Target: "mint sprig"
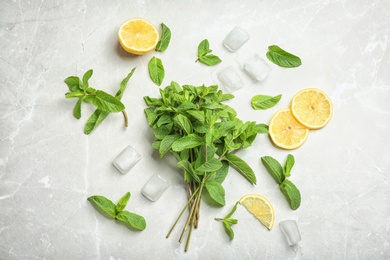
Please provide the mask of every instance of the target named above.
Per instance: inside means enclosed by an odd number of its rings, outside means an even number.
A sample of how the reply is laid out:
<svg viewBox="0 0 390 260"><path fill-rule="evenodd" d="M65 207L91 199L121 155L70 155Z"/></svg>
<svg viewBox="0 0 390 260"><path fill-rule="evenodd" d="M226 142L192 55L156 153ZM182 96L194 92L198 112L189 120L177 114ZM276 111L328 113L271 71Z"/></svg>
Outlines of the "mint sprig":
<svg viewBox="0 0 390 260"><path fill-rule="evenodd" d="M294 155L289 154L283 167L277 160L270 156L261 157L261 161L270 174L279 185L279 188L286 198L289 204L291 209L295 210L299 208L301 201L301 195L299 189L291 181L287 179L291 174L291 170L295 163Z"/></svg>
<svg viewBox="0 0 390 260"><path fill-rule="evenodd" d="M238 220L236 219L232 219L231 217L236 210L239 203L240 202L236 202L236 203L230 212L223 218L215 218L215 220L220 221L222 221L225 231L231 240L235 239L234 238L234 232L231 226L238 223Z"/></svg>
<svg viewBox="0 0 390 260"><path fill-rule="evenodd" d="M144 230L146 227L146 223L145 218L135 213L130 212L124 209L129 201L131 195L128 191L119 201L116 205L110 200L103 196L97 195L91 196L87 198L98 210L102 214L109 217L109 218L116 219L124 223L133 229L140 231Z"/></svg>
<svg viewBox="0 0 390 260"><path fill-rule="evenodd" d="M120 101L127 86L128 81L136 69L134 67L124 80L122 80L119 91L113 96L101 90L97 90L91 87L90 86L89 81L93 74L93 69L89 70L83 75L82 80L76 76L67 77L64 81L68 87L70 91L65 94L66 99L78 98L78 99L73 109L73 115L76 119L80 119L82 115L82 104L85 102L90 103L97 108L89 118L85 126L84 131L85 134L89 134L111 113L123 112L126 128L128 125L128 120L124 104Z"/></svg>
<svg viewBox="0 0 390 260"><path fill-rule="evenodd" d="M212 52L212 51L209 47L209 42L207 39L203 39L198 46L198 59L195 61L199 61L204 64L208 66L211 66L219 64L219 63L223 61L217 56L213 54L208 54Z"/></svg>

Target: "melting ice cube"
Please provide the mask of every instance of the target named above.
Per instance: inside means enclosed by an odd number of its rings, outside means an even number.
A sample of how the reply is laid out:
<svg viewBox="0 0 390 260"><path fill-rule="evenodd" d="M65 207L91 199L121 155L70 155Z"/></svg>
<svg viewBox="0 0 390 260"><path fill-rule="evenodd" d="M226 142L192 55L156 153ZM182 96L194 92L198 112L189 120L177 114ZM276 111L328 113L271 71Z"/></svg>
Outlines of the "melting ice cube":
<svg viewBox="0 0 390 260"><path fill-rule="evenodd" d="M169 186L169 182L160 176L159 174L154 174L148 181L144 186L141 192L147 198L152 201L155 201L159 199Z"/></svg>
<svg viewBox="0 0 390 260"><path fill-rule="evenodd" d="M141 157L133 147L129 145L113 160L113 165L123 174L125 174L129 172L137 163L141 158Z"/></svg>
<svg viewBox="0 0 390 260"><path fill-rule="evenodd" d="M267 76L271 70L271 67L267 64L265 60L261 58L258 54L256 54L253 56L245 62L243 68L246 73L252 78L255 80L260 81L264 80Z"/></svg>
<svg viewBox="0 0 390 260"><path fill-rule="evenodd" d="M295 220L286 220L281 222L280 221L279 225L290 247L291 246L296 245L301 240L301 236L299 231L298 226Z"/></svg>
<svg viewBox="0 0 390 260"><path fill-rule="evenodd" d="M241 78L236 71L232 66L228 66L217 73L217 76L222 85L230 92L233 92L237 90L243 88L244 84Z"/></svg>
<svg viewBox="0 0 390 260"><path fill-rule="evenodd" d="M226 36L223 42L223 44L230 52L234 52L238 50L243 44L249 40L249 35L245 30L240 27L237 26Z"/></svg>

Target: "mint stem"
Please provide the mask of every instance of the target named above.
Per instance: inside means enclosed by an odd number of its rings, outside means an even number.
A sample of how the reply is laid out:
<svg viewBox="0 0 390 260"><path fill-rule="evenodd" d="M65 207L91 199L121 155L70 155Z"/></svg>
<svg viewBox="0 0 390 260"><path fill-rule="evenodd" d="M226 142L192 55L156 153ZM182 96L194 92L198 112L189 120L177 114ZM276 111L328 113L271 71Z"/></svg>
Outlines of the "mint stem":
<svg viewBox="0 0 390 260"><path fill-rule="evenodd" d="M128 119L127 114L125 110L122 110L122 113L124 117L125 126L127 129L128 125Z"/></svg>

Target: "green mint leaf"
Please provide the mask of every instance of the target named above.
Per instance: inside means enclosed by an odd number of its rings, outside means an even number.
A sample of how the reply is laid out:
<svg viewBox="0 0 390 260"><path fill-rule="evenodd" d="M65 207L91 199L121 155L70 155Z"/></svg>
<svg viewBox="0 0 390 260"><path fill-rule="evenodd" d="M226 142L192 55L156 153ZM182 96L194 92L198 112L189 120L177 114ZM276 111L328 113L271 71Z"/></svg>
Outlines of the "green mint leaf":
<svg viewBox="0 0 390 260"><path fill-rule="evenodd" d="M256 132L259 134L268 134L268 131L269 129L268 125L264 124L256 124L254 128L255 128Z"/></svg>
<svg viewBox="0 0 390 260"><path fill-rule="evenodd" d="M284 171L280 163L275 159L270 156L263 156L265 157L261 157L261 160L264 166L265 166L269 173L274 179L278 184L281 184L285 179Z"/></svg>
<svg viewBox="0 0 390 260"><path fill-rule="evenodd" d="M288 177L292 174L290 174L291 170L294 165L295 161L294 156L290 154L288 154L284 167L284 173L286 177Z"/></svg>
<svg viewBox="0 0 390 260"><path fill-rule="evenodd" d="M223 224L225 231L231 240L235 239L234 238L234 232L229 223L225 221L223 221Z"/></svg>
<svg viewBox="0 0 390 260"><path fill-rule="evenodd" d="M187 134L191 134L192 132L192 125L190 120L185 116L181 114L178 114L178 115L174 117L174 121L177 126L179 126L180 129L184 130Z"/></svg>
<svg viewBox="0 0 390 260"><path fill-rule="evenodd" d="M83 80L82 78L83 83L83 87L82 87L85 91L89 86L89 82L88 82L91 77L92 77L93 71L91 68L90 70L88 70L83 76Z"/></svg>
<svg viewBox="0 0 390 260"><path fill-rule="evenodd" d="M201 137L195 134L191 134L186 136L185 136L175 141L172 145L172 150L178 152L183 151L181 150L197 147L203 144L204 144L204 139Z"/></svg>
<svg viewBox="0 0 390 260"><path fill-rule="evenodd" d="M195 119L201 123L204 123L205 121L205 115L204 111L196 110L187 110L186 112Z"/></svg>
<svg viewBox="0 0 390 260"><path fill-rule="evenodd" d="M232 219L228 218L223 220L225 221L225 222L231 225L237 224L238 222L238 220L236 219Z"/></svg>
<svg viewBox="0 0 390 260"><path fill-rule="evenodd" d="M122 80L120 84L120 88L117 92L115 96L119 101L122 99L124 91L125 91L129 80L133 74L136 68L135 66L128 75Z"/></svg>
<svg viewBox="0 0 390 260"><path fill-rule="evenodd" d="M127 192L119 201L116 206L116 212L117 214L122 211L123 211L123 210L126 206L129 200L131 195L130 192Z"/></svg>
<svg viewBox="0 0 390 260"><path fill-rule="evenodd" d="M300 192L296 186L290 181L287 179L286 179L279 185L280 189L285 196L291 208L291 209L295 210L299 208L301 201L301 196Z"/></svg>
<svg viewBox="0 0 390 260"><path fill-rule="evenodd" d="M229 100L234 98L234 95L229 93L225 94L223 94L222 97L221 101L224 101Z"/></svg>
<svg viewBox="0 0 390 260"><path fill-rule="evenodd" d="M82 91L71 91L73 92L69 92L65 94L65 98L69 99L72 98L77 98L84 97L85 93Z"/></svg>
<svg viewBox="0 0 390 260"><path fill-rule="evenodd" d="M161 25L162 29L162 33L160 41L158 42L156 47L156 51L160 51L161 52L166 50L167 49L170 42L171 36L171 31L163 22Z"/></svg>
<svg viewBox="0 0 390 260"><path fill-rule="evenodd" d="M203 39L205 40L202 40L198 46L198 58L207 54L211 52L212 50L209 49L209 41L207 39Z"/></svg>
<svg viewBox="0 0 390 260"><path fill-rule="evenodd" d="M137 214L125 210L120 212L119 212L115 218L127 224L132 228L136 230L141 231L145 229L146 227L146 223L145 218Z"/></svg>
<svg viewBox="0 0 390 260"><path fill-rule="evenodd" d="M150 126L154 124L158 117L156 113L155 112L155 108L153 108L149 107L149 108L144 109L144 112L147 119L147 121Z"/></svg>
<svg viewBox="0 0 390 260"><path fill-rule="evenodd" d="M249 165L243 160L234 154L230 153L229 153L225 155L226 160L228 161L230 166L231 166L235 169L247 179L250 183L255 184L256 184L256 177L253 171Z"/></svg>
<svg viewBox="0 0 390 260"><path fill-rule="evenodd" d="M264 95L257 95L251 98L251 105L253 109L258 110L263 110L268 109L276 105L280 100L282 96L280 93L280 95L274 96L275 97Z"/></svg>
<svg viewBox="0 0 390 260"><path fill-rule="evenodd" d="M148 64L148 69L151 80L157 85L159 86L161 85L165 75L164 67L160 58L152 57Z"/></svg>
<svg viewBox="0 0 390 260"><path fill-rule="evenodd" d="M168 135L164 137L161 141L161 143L159 147L160 158L162 158L171 148L173 143L181 137L180 135L175 134L173 135Z"/></svg>
<svg viewBox="0 0 390 260"><path fill-rule="evenodd" d="M287 52L279 47L275 45L273 45L268 47L268 51L269 50L266 54L267 58L272 62L277 65L288 68L297 67L301 65L301 59L298 57L292 54Z"/></svg>
<svg viewBox="0 0 390 260"><path fill-rule="evenodd" d="M222 167L222 165L221 161L216 158L211 158L211 159L205 162L195 169L196 171L201 172L214 172L218 170ZM212 154L214 154L213 152Z"/></svg>
<svg viewBox="0 0 390 260"><path fill-rule="evenodd" d="M105 213L109 216L113 218L115 218L116 214L115 207L116 209L116 205L110 200L102 196L96 195L94 196L92 196L88 197L88 200L95 206L102 211L99 212L101 213Z"/></svg>
<svg viewBox="0 0 390 260"><path fill-rule="evenodd" d="M119 112L124 111L125 107L118 99L111 95L103 91L97 89L96 94L96 95L92 102L95 106L103 111L108 112Z"/></svg>
<svg viewBox="0 0 390 260"><path fill-rule="evenodd" d="M195 181L199 183L200 181L199 177L198 176L193 168L192 164L186 160L182 160L177 163L177 167L184 170L186 174L187 173L190 174Z"/></svg>
<svg viewBox="0 0 390 260"><path fill-rule="evenodd" d="M80 119L81 117L81 105L83 100L81 99L83 98L79 98L79 99L76 104L73 110L73 115L76 119Z"/></svg>
<svg viewBox="0 0 390 260"><path fill-rule="evenodd" d="M103 111L97 108L89 118L84 128L84 133L87 135L91 133L109 114L108 112Z"/></svg>
<svg viewBox="0 0 390 260"><path fill-rule="evenodd" d="M228 219L233 215L237 208L237 205L240 203L237 201L232 209L224 218L224 219Z"/></svg>
<svg viewBox="0 0 390 260"><path fill-rule="evenodd" d="M222 60L217 56L213 54L207 54L209 55L200 56L199 59L200 62L208 66L213 66L218 64L222 62Z"/></svg>
<svg viewBox="0 0 390 260"><path fill-rule="evenodd" d="M229 166L228 162L225 161L221 161L222 165L222 167L217 170L216 173L215 178L214 180L219 183L222 184L225 179L228 173L229 167Z"/></svg>
<svg viewBox="0 0 390 260"><path fill-rule="evenodd" d="M75 76L69 76L71 77L67 77L64 81L68 87L70 91L74 92L75 91L82 90L83 88L83 84L79 77Z"/></svg>
<svg viewBox="0 0 390 260"><path fill-rule="evenodd" d="M215 181L206 181L205 186L205 187L209 194L212 199L218 204L222 206L226 205L225 204L225 191L221 184Z"/></svg>

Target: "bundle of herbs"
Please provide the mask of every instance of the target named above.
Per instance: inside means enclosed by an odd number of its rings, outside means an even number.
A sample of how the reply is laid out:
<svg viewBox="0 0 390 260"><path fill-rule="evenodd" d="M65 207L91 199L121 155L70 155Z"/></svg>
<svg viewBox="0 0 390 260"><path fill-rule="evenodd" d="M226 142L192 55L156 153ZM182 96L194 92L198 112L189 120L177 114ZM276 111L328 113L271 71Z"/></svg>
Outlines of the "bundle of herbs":
<svg viewBox="0 0 390 260"><path fill-rule="evenodd" d="M185 211L189 207L189 213L178 242L182 242L188 231L185 250L188 251L192 230L198 226L201 198L203 191L207 191L211 199L220 206L225 206L225 191L222 184L229 171L229 165L245 177L252 184L256 184L256 177L250 166L243 160L235 154L239 150L251 146L257 135L268 133L268 126L264 124L256 124L256 122L244 122L238 118L235 109L221 102L234 98L233 94L225 94L215 85L207 87L203 86L180 85L174 81L164 89L160 89L161 98L143 97L147 105L145 112L148 123L153 129L156 139L152 144L153 148L159 151L161 158L169 152L177 159L177 167L181 169L188 189L188 200L175 221L167 236L167 239Z"/></svg>

